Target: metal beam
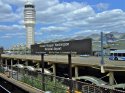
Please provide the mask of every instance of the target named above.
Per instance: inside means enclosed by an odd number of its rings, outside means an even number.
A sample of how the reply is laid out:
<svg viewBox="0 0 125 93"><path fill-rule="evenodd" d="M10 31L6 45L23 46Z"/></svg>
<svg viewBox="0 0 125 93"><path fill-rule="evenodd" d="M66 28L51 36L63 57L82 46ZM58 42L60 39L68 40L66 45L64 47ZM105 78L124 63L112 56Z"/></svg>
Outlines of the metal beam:
<svg viewBox="0 0 125 93"><path fill-rule="evenodd" d="M68 54L68 64L69 74L70 84L70 88L69 86L70 93L73 93L73 89L72 91L73 88L73 86L72 82L73 84L72 79L72 63L71 58L71 54Z"/></svg>

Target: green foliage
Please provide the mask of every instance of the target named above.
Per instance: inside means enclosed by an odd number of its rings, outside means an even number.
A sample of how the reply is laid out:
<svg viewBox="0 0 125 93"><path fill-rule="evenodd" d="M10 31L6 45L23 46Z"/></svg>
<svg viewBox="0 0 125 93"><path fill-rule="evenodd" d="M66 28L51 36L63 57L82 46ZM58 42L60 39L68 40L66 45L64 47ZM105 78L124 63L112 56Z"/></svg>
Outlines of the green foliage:
<svg viewBox="0 0 125 93"><path fill-rule="evenodd" d="M4 68L0 66L0 73L4 73Z"/></svg>
<svg viewBox="0 0 125 93"><path fill-rule="evenodd" d="M63 83L57 80L52 80L54 81L48 80L46 82L46 90L49 90L53 92L51 93L66 93L66 86L62 84Z"/></svg>
<svg viewBox="0 0 125 93"><path fill-rule="evenodd" d="M66 86L62 84L63 83L57 80L52 80L51 78L45 77L45 91L52 91L52 93L66 93ZM42 89L42 83L43 85L42 81L42 77L40 78L41 77L34 78L36 77L25 76L23 77L22 78L22 82L26 83L39 89Z"/></svg>

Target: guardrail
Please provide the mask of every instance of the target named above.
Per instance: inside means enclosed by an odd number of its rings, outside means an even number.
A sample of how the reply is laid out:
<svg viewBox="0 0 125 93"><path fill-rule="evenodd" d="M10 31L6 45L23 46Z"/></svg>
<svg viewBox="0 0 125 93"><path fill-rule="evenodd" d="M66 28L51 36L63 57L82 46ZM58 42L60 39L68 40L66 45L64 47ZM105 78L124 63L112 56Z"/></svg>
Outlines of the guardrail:
<svg viewBox="0 0 125 93"><path fill-rule="evenodd" d="M20 69L16 67L6 66L5 68L5 65L1 65L0 68L0 73L4 73L5 74L9 77L11 77L15 79L28 84L41 90L47 91L51 91L53 93L125 93L125 91L123 90L112 89L104 86L105 87L101 86L101 87L99 86L94 85L96 84L91 84L84 82L82 82L70 79L65 78L52 75L42 74L41 72L37 72L29 71L26 69Z"/></svg>
<svg viewBox="0 0 125 93"><path fill-rule="evenodd" d="M3 93L11 93L11 92L2 86L0 84L0 92Z"/></svg>

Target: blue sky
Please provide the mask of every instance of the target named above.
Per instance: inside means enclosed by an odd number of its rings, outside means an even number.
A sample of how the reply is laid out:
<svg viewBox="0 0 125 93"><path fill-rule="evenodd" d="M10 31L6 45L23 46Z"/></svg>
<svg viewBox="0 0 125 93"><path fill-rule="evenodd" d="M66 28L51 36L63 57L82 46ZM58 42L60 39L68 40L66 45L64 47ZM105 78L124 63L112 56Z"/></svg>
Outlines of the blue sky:
<svg viewBox="0 0 125 93"><path fill-rule="evenodd" d="M35 37L35 41L37 42L41 42L55 40L59 40L67 38L73 38L81 36L85 37L91 34L98 33L98 34L102 31L106 33L111 32L121 32L125 33L125 0L36 0L32 0L34 3L36 7L36 16ZM0 46L2 46L6 48L10 48L16 45L22 44L21 45L26 43L26 32L23 19L23 13L24 5L26 0L0 0Z"/></svg>

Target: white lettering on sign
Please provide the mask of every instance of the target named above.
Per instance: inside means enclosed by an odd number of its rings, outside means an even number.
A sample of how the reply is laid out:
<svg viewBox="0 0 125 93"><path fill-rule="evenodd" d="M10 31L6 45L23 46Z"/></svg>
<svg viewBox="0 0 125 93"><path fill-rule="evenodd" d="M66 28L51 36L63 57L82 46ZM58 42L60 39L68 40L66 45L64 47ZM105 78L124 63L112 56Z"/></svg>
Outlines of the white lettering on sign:
<svg viewBox="0 0 125 93"><path fill-rule="evenodd" d="M53 48L45 48L45 50L53 50Z"/></svg>
<svg viewBox="0 0 125 93"><path fill-rule="evenodd" d="M64 46L62 47L66 46L69 46L69 43L56 43L55 46Z"/></svg>
<svg viewBox="0 0 125 93"><path fill-rule="evenodd" d="M45 47L53 47L55 45L53 44L46 44Z"/></svg>
<svg viewBox="0 0 125 93"><path fill-rule="evenodd" d="M60 47L56 48L55 46L54 49L55 50L62 50L62 48Z"/></svg>
<svg viewBox="0 0 125 93"><path fill-rule="evenodd" d="M45 50L62 50L62 48L60 47L56 47L52 48L45 48Z"/></svg>
<svg viewBox="0 0 125 93"><path fill-rule="evenodd" d="M69 43L54 43L56 44L52 43L54 44L48 44L40 45L39 47L51 48L56 47L62 47L69 46Z"/></svg>

